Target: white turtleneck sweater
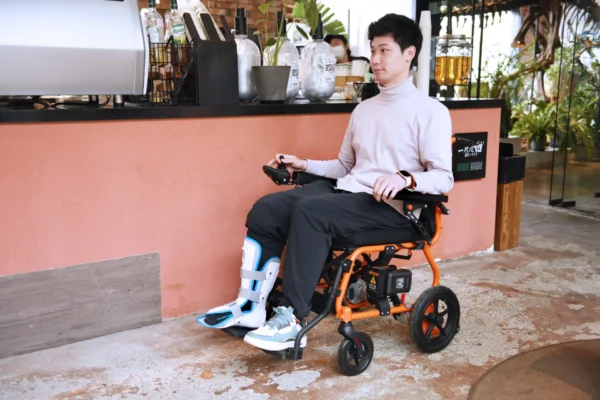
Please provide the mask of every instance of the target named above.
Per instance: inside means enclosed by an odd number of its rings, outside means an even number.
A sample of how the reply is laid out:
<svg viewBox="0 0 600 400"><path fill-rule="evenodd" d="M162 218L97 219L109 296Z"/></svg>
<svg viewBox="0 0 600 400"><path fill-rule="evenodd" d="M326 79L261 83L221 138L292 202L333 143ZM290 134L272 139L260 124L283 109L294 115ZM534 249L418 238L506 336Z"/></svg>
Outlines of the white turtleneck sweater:
<svg viewBox="0 0 600 400"><path fill-rule="evenodd" d="M429 97L414 86L412 76L395 85L388 87L379 87L381 94L360 103L353 112L337 159L324 161L309 159L306 171L313 174L337 179L337 188L351 192L361 192L372 193L375 181L379 176L394 174L404 169L412 174L416 183L415 191L431 194L441 194L449 192L453 186L451 142L452 130L450 114L447 108L437 100ZM402 213L402 202L391 200L387 202Z"/></svg>

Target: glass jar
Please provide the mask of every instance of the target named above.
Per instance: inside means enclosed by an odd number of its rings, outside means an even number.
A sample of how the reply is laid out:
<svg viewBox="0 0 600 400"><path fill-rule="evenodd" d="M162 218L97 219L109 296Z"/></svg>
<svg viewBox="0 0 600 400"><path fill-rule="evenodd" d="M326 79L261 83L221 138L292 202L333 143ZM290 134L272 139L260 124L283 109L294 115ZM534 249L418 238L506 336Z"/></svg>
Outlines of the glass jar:
<svg viewBox="0 0 600 400"><path fill-rule="evenodd" d="M435 80L440 85L450 85L459 86L468 85L470 77L472 58L472 47L465 35L445 35L437 38L435 68Z"/></svg>
<svg viewBox="0 0 600 400"><path fill-rule="evenodd" d="M300 62L300 76L302 95L311 102L320 102L324 101L332 96L335 90L335 71L336 59L332 47L321 39L315 39L305 46L302 52Z"/></svg>

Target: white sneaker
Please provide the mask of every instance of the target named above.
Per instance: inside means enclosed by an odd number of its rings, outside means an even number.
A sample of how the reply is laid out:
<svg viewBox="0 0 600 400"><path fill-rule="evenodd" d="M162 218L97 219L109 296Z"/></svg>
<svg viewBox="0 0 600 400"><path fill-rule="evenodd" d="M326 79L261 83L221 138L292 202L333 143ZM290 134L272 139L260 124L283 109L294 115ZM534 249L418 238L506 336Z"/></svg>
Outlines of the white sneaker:
<svg viewBox="0 0 600 400"><path fill-rule="evenodd" d="M275 307L275 314L270 320L266 322L259 328L247 333L244 338L244 341L261 349L271 351L279 351L294 347L296 338L302 327L293 313L293 307ZM305 348L307 341L307 337L305 334L301 340L300 347Z"/></svg>

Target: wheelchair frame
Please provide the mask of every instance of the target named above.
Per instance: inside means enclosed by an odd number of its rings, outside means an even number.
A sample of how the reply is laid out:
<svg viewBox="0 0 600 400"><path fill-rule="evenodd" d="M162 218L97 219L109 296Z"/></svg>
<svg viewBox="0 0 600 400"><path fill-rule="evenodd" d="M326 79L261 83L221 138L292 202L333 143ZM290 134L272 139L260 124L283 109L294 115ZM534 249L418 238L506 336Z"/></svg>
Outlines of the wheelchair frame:
<svg viewBox="0 0 600 400"><path fill-rule="evenodd" d="M446 195L430 195L404 190L396 195L395 199L404 201L404 212L424 239L411 242L391 243L363 246L332 246L331 253L340 252L343 253L325 263L320 281L312 298L312 311L319 314L303 326L295 341L294 347L283 351L262 351L284 359L297 360L302 358L303 350L300 346L301 338L334 310L336 317L341 320L338 332L344 337L338 351L338 362L343 373L349 376L358 375L366 370L372 359L374 346L369 336L362 332L356 332L351 322L374 317L391 315L399 321L401 314L407 314L412 340L425 352L439 352L448 345L459 330L460 308L456 295L449 289L440 285L440 272L430 249L440 239L442 228L442 216L450 213L443 203L449 201ZM406 293L386 297L387 301L378 307L366 300L358 304L351 304L347 298L348 289L352 276L359 274L366 268L388 265L393 258L409 260L414 250L422 250L431 268L433 275L432 286L421 294L413 306L404 303ZM278 184L302 186L318 180L327 180L335 184L335 180L317 176L302 172L296 172L282 180L273 173L281 170L263 168L266 174ZM429 207L434 207L435 231L431 237L414 213L417 209L423 210ZM278 277L269 297L270 307L277 303L277 296L281 291L281 279ZM236 337L243 337L249 329L232 327L222 330ZM438 308L439 300L449 301L449 309L439 314ZM347 358L348 353L356 362L356 366L352 366ZM374 261L369 256L374 253L379 253L378 259ZM442 328L443 318L448 315L446 328ZM395 254L402 250L407 250L407 255ZM416 309L420 315L415 319L412 315ZM364 311L357 311L365 306L371 308ZM325 293L319 293L317 289L323 289ZM388 304L391 298L393 308ZM362 262L359 257L363 258L366 263ZM331 273L335 274L332 280Z"/></svg>

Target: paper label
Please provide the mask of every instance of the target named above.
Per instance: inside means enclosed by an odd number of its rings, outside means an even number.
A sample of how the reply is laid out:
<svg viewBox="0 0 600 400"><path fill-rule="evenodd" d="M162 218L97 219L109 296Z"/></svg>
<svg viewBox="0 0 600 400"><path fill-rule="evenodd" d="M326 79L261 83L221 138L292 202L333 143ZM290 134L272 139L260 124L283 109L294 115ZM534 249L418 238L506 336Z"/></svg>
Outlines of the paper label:
<svg viewBox="0 0 600 400"><path fill-rule="evenodd" d="M173 40L175 44L185 44L186 41L185 28L182 24L177 24L179 25L174 25L172 29Z"/></svg>
<svg viewBox="0 0 600 400"><path fill-rule="evenodd" d="M325 69L323 78L324 82L330 83L335 81L335 70L336 62L335 57L325 57L324 64L324 69Z"/></svg>
<svg viewBox="0 0 600 400"><path fill-rule="evenodd" d="M147 26L147 31L150 38L150 42L153 43L159 43L160 41L160 39L159 28L155 26L149 26L148 28Z"/></svg>
<svg viewBox="0 0 600 400"><path fill-rule="evenodd" d="M300 87L299 72L299 62L295 62L291 64L291 70L290 74L289 87L298 88Z"/></svg>

